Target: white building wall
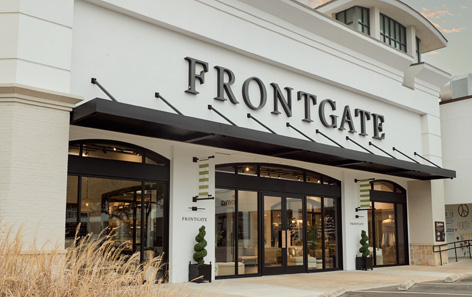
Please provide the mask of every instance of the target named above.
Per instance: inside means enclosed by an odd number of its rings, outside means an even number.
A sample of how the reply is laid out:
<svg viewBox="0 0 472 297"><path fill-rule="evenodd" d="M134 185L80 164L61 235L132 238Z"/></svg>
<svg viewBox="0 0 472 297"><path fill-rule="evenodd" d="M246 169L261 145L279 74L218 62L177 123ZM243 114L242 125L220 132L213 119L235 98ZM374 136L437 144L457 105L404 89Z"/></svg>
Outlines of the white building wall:
<svg viewBox="0 0 472 297"><path fill-rule="evenodd" d="M446 194L445 201L446 205L453 204L470 203L471 199L469 193L472 193L472 185L470 181L472 177L472 173L470 169L472 165L472 139L467 136L467 129L472 126L472 100L468 99L460 101L447 103L441 105L441 117L442 141L442 149L444 153L444 161L443 163L446 168L454 168L457 173L457 178L450 180L444 180Z"/></svg>

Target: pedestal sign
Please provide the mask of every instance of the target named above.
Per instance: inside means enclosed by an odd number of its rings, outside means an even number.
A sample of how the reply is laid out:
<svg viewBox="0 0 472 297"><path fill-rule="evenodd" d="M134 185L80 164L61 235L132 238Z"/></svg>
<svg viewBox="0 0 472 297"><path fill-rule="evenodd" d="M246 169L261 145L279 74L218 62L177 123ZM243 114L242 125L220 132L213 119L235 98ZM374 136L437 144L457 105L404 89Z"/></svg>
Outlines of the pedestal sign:
<svg viewBox="0 0 472 297"><path fill-rule="evenodd" d="M435 240L439 242L444 242L445 240L445 226L444 222L436 221L435 222Z"/></svg>

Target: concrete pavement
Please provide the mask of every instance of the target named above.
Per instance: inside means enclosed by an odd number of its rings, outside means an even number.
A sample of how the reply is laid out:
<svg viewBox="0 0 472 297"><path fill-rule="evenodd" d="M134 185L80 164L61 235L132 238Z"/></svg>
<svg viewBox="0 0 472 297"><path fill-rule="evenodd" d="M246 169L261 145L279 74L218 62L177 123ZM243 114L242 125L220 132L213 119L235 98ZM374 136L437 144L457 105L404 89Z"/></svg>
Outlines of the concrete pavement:
<svg viewBox="0 0 472 297"><path fill-rule="evenodd" d="M452 262L443 266L434 267L424 266L403 266L379 268L369 271L345 271L327 272L256 277L241 278L235 279L217 280L211 283L203 283L199 284L191 283L182 284L191 292L192 296L252 296L268 296L275 297L279 296L288 297L317 297L341 288L347 291L355 291L392 286L397 286L412 279L416 283L429 281L442 280L449 276L457 274L463 274L472 273L472 260L466 259L459 262Z"/></svg>

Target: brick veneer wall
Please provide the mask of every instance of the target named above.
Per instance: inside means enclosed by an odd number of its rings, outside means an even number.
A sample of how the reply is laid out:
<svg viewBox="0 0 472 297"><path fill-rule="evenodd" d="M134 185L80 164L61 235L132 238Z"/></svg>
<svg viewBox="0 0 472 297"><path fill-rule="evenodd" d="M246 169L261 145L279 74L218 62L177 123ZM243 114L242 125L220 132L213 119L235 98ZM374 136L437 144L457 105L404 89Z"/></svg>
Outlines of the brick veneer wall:
<svg viewBox="0 0 472 297"><path fill-rule="evenodd" d="M2 227L12 227L15 231L21 226L27 247L35 241L37 247L43 246L47 249L57 244L63 245L64 239L67 171L67 162L70 112L72 108L80 99L73 96L17 85L0 85L0 216Z"/></svg>
<svg viewBox="0 0 472 297"><path fill-rule="evenodd" d="M439 266L441 263L440 253L433 252L433 245L414 245L410 244L410 265L435 266ZM445 252L441 252L442 256L442 263L447 265L448 261L448 254L446 250Z"/></svg>

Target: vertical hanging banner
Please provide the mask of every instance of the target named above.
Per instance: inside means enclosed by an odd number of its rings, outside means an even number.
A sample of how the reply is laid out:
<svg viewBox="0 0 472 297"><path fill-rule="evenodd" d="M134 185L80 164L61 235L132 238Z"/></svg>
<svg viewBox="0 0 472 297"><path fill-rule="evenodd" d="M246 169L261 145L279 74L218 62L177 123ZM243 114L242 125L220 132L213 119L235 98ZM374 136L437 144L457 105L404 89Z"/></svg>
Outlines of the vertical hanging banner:
<svg viewBox="0 0 472 297"><path fill-rule="evenodd" d="M371 190L370 181L373 179L360 179L356 181L360 182L359 183L360 197L360 208L369 208L370 206L370 188Z"/></svg>
<svg viewBox="0 0 472 297"><path fill-rule="evenodd" d="M209 196L209 158L204 158L206 159L200 159L198 160L199 168L199 174L198 179L199 177L198 187L199 187L198 191L198 195L200 198Z"/></svg>

